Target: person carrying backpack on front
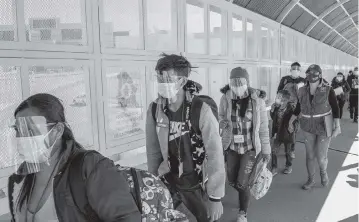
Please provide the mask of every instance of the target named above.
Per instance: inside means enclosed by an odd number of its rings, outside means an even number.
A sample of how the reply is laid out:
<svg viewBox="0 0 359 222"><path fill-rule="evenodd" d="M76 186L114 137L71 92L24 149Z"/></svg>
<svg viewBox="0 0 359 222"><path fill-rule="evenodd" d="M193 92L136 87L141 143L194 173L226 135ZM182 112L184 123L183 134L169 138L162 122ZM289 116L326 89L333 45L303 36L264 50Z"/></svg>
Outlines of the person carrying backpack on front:
<svg viewBox="0 0 359 222"><path fill-rule="evenodd" d="M277 93L282 90L286 90L290 92L291 96L290 102L295 104L297 109L299 108L298 101L298 94L299 88L303 87L304 86L306 82L305 78L304 78L300 76L301 70L301 66L298 62L294 62L291 66L290 75L289 75L282 77L282 78L278 87ZM293 143L292 146L290 154L292 159L296 158L295 157L295 143ZM294 115L290 120L289 126L293 126L293 122L298 119ZM294 132L294 140L295 140L297 132Z"/></svg>
<svg viewBox="0 0 359 222"><path fill-rule="evenodd" d="M198 222L217 221L223 213L223 208L221 200L224 196L225 192L225 173L223 153L219 133L218 123L209 105L198 97L193 95L184 87L188 80L192 66L183 56L163 54L161 59L159 59L156 66L158 89L159 96L154 102L150 104L147 114L146 125L146 142L148 169L150 173L157 175L162 178L172 194L175 208L182 202L196 218Z"/></svg>
<svg viewBox="0 0 359 222"><path fill-rule="evenodd" d="M219 123L222 130L222 146L226 154L227 173L227 177L230 185L238 191L239 195L239 202L240 206L238 214L237 222L247 222L247 211L249 207L250 199L250 181L251 175L257 163L257 157L260 153L266 163L268 163L271 156L271 152L267 112L264 98L266 97L263 92L250 87L249 80L249 76L246 70L240 67L232 69L230 76L230 84L220 90L224 94L221 99L219 113Z"/></svg>

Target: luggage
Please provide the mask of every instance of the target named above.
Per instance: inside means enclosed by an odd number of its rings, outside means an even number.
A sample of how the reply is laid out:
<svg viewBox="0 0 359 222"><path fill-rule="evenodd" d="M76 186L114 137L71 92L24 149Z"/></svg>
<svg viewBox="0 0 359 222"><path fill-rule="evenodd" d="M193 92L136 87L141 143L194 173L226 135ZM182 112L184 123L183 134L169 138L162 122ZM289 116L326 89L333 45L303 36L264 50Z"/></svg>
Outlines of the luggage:
<svg viewBox="0 0 359 222"><path fill-rule="evenodd" d="M173 209L173 203L171 195L167 188L158 177L155 176L146 171L128 167L122 167L117 165L119 176L124 176L128 183L132 195L142 215L142 222L188 222L186 215ZM71 192L76 205L79 209L86 217L87 220L93 222L99 222L101 221L89 204L84 189L86 185L82 177L82 165L84 158L87 154L95 151L85 151L77 154L72 160L70 164L71 168L69 172L69 181Z"/></svg>

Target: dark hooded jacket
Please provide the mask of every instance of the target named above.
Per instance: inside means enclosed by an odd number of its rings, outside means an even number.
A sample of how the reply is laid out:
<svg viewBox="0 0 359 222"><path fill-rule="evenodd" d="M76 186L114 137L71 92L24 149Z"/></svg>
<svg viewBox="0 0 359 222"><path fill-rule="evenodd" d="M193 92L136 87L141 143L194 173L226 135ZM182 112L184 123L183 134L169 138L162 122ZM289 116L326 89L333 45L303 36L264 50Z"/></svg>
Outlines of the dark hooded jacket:
<svg viewBox="0 0 359 222"><path fill-rule="evenodd" d="M131 194L127 181L118 171L112 160L109 159L96 152L88 154L84 159L82 169L83 173L82 176L86 184L86 194L91 207L100 219L104 222L137 222L141 220L141 214ZM54 178L53 187L53 193L57 217L60 222L86 222L85 215L75 206L74 197L70 189L68 177L70 168L69 162L75 154L83 149L71 139L63 143L66 147L61 155L59 166L59 170L57 174ZM14 221L14 213L18 207L13 203L17 201L13 196L14 187L25 179L25 176L14 175L9 177L9 200L12 216L12 221Z"/></svg>
<svg viewBox="0 0 359 222"><path fill-rule="evenodd" d="M346 81L343 76L343 80L340 82L337 81L336 78L335 76L332 81L332 84L331 85L333 89L335 89L339 87L343 87L343 92L345 93L341 95L337 95L337 99L340 100L344 100L346 99L346 95L348 95L351 90L351 88L347 81Z"/></svg>

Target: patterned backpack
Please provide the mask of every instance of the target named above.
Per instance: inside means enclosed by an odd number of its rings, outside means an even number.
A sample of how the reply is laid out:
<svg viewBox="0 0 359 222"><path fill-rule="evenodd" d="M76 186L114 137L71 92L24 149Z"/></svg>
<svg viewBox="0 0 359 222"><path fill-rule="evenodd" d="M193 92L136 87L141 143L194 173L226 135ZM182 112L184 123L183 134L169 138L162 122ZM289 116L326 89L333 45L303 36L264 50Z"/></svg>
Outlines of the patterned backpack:
<svg viewBox="0 0 359 222"><path fill-rule="evenodd" d="M117 165L119 176L124 176L128 183L132 195L142 215L142 219L141 222L189 222L185 214L182 213L173 209L173 201L170 193L167 188L158 177L155 176L146 171L128 167L122 167ZM72 193L76 194L73 197L77 207L85 215L87 220L93 222L99 222L101 221L89 204L85 193L83 192L86 185L81 175L83 160L86 154L97 151L84 151L76 155L71 162L71 169L69 173L70 187Z"/></svg>

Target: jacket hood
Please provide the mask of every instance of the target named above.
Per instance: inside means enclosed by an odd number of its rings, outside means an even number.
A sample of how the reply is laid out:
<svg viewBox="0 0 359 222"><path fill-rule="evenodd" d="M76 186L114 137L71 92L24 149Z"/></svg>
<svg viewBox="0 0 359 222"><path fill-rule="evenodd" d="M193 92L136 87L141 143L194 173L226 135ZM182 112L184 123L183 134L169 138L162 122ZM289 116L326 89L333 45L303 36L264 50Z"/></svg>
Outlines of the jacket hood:
<svg viewBox="0 0 359 222"><path fill-rule="evenodd" d="M264 99L266 96L266 92L263 90L255 89L250 87L248 88L252 95L254 92L259 98ZM230 87L228 83L227 85L226 85L220 89L220 92L223 94L227 94L227 93L230 89Z"/></svg>

